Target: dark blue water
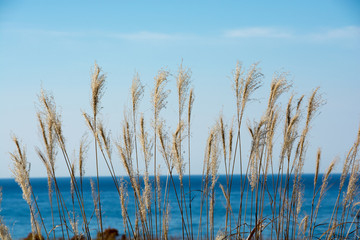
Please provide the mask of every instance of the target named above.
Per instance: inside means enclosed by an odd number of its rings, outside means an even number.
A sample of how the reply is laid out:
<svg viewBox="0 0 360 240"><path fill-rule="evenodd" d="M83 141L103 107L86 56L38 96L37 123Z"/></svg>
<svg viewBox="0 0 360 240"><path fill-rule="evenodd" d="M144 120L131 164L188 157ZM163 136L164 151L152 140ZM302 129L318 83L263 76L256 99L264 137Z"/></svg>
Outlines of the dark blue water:
<svg viewBox="0 0 360 240"><path fill-rule="evenodd" d="M23 199L21 190L17 184L13 179L0 179L0 187L2 187L3 197L1 205L2 210L0 214L10 230L11 234L14 239L18 239L27 236L31 231L29 207ZM103 222L104 228L112 227L118 229L120 233L124 232L119 196L111 177L100 177L100 189L101 197ZM48 195L47 178L32 178L31 182L42 216L49 232L52 227L52 223L51 210ZM325 197L321 204L320 210L317 219L317 223L326 223L330 218L338 192L340 175L333 174L330 179ZM226 176L219 176L215 190L215 209L214 213L215 225L215 234L224 227L226 201L218 184L226 185ZM195 233L198 231L201 205L201 188L202 180L201 176L191 176L193 202L192 200L193 228ZM181 220L181 216L173 187L171 187L169 196L170 212L169 235L181 236L182 232ZM91 231L92 236L95 236L98 229L97 221L94 215L94 206L91 193L90 178L88 177L83 180L84 189L83 189L85 209ZM313 174L305 174L302 178L304 188L304 192L302 208L300 216L311 215L311 202L313 195ZM239 176L234 176L231 194L231 204L234 215L238 215L240 203L240 181L245 179ZM67 207L71 215L73 207L70 191L70 178L58 178L58 184ZM134 225L134 217L135 209L134 196L130 186L128 186L129 194L127 203L128 205L127 209ZM265 194L264 209L264 217L271 216L270 202L268 194ZM55 193L53 199L55 215L55 225L60 224L57 212ZM77 216L81 222L80 214L76 198L75 196L75 211ZM166 182L166 176L161 177L162 191L163 196ZM272 178L270 175L268 179L269 188L269 192L273 193ZM188 194L188 177L184 177L185 194ZM206 207L203 208L203 224L206 224ZM250 222L250 215L251 211L249 202L248 201L247 218ZM180 185L176 176L175 181L176 189ZM59 227L55 231L57 236L61 236ZM247 200L251 202L251 197L249 194ZM321 183L322 176L320 174L319 179ZM246 195L242 198L246 201ZM321 232L321 226L317 229ZM128 178L123 178L127 182ZM79 229L81 230L81 223Z"/></svg>

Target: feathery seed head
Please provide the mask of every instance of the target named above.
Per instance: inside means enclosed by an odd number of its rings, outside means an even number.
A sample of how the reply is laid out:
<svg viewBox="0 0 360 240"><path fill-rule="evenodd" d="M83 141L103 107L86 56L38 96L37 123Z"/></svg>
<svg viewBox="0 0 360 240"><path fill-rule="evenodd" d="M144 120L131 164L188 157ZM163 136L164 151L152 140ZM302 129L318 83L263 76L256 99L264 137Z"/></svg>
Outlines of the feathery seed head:
<svg viewBox="0 0 360 240"><path fill-rule="evenodd" d="M320 164L321 152L320 147L317 152L316 165L315 173L314 182L314 187L315 187L317 182L319 169Z"/></svg>
<svg viewBox="0 0 360 240"><path fill-rule="evenodd" d="M100 136L99 143L102 143L98 145L102 146L100 147L104 146L109 159L111 162L111 157L112 149L111 145L110 130L107 134L105 131L105 129L102 121L99 121L97 126L98 128L98 132L97 136Z"/></svg>
<svg viewBox="0 0 360 240"><path fill-rule="evenodd" d="M71 163L70 169L72 177L71 176L70 183L70 189L72 197L73 199L74 197L74 191L75 185L74 181L75 177L75 170L76 166L75 165L76 161L74 159Z"/></svg>
<svg viewBox="0 0 360 240"><path fill-rule="evenodd" d="M296 111L300 111L300 108L302 103L305 96L303 94L299 99L297 103L297 106Z"/></svg>
<svg viewBox="0 0 360 240"><path fill-rule="evenodd" d="M269 157L272 156L273 143L273 139L275 134L276 127L278 123L280 111L278 107L276 105L270 112L268 116L267 117L268 121L266 126L267 128L266 141L266 145L269 151Z"/></svg>
<svg viewBox="0 0 360 240"><path fill-rule="evenodd" d="M21 148L21 145L19 141L16 136L13 136L13 140L16 146L14 153L10 153L11 160L13 161L13 167L12 171L14 175L16 181L22 190L24 200L26 201L30 209L31 213L31 224L33 236L37 233L41 232L39 225L36 219L35 210L33 205L31 196L32 194L32 190L29 179L30 165L27 161L26 156L25 148Z"/></svg>
<svg viewBox="0 0 360 240"><path fill-rule="evenodd" d="M152 101L154 114L154 118L155 124L157 124L158 118L161 110L166 107L166 99L169 94L169 90L165 90L165 86L168 80L167 78L168 78L169 73L162 69L154 79L155 80L154 89L152 93Z"/></svg>
<svg viewBox="0 0 360 240"><path fill-rule="evenodd" d="M169 223L170 219L170 204L168 203L166 203L166 210L164 214L163 227L162 225L163 231L163 235L165 240L168 240Z"/></svg>
<svg viewBox="0 0 360 240"><path fill-rule="evenodd" d="M210 154L211 159L210 164L212 181L212 185L215 185L217 178L217 174L219 166L219 152L220 154L219 145L219 131L218 126L215 125L214 128L214 134L212 143L211 148L211 156Z"/></svg>
<svg viewBox="0 0 360 240"><path fill-rule="evenodd" d="M172 151L175 149L171 149L171 146L168 146L169 138L167 134L164 129L164 125L163 122L161 122L158 128L158 134L160 142L161 147L160 150L169 171L172 171L173 167L174 161L172 161L173 153Z"/></svg>
<svg viewBox="0 0 360 240"><path fill-rule="evenodd" d="M55 171L56 149L56 145L57 143L56 138L57 133L61 139L64 141L61 130L61 117L59 113L57 113L54 99L52 95L47 93L42 89L39 97L40 107L40 111L38 111L37 116L43 141L45 146L47 161L52 171Z"/></svg>
<svg viewBox="0 0 360 240"><path fill-rule="evenodd" d="M131 127L126 114L124 114L124 119L122 129L123 133L122 138L123 136L123 143L125 147L125 152L129 161L132 160L133 146L133 136L132 132Z"/></svg>
<svg viewBox="0 0 360 240"><path fill-rule="evenodd" d="M231 160L233 148L233 141L234 133L233 124L233 120L229 129L229 146L228 144L229 150L228 156L229 158L229 163Z"/></svg>
<svg viewBox="0 0 360 240"><path fill-rule="evenodd" d="M251 94L255 91L261 86L262 82L263 75L258 67L258 63L254 63L249 69L247 73L247 75L243 81L244 85L242 89L243 91L241 95L242 95L241 106L241 115L243 114L245 107L246 104L250 99Z"/></svg>
<svg viewBox="0 0 360 240"><path fill-rule="evenodd" d="M194 91L193 87L190 91L188 105L188 125L190 125L191 117L192 110L195 97L194 95Z"/></svg>
<svg viewBox="0 0 360 240"><path fill-rule="evenodd" d="M132 134L130 130L130 125L127 119L126 114L124 120L122 128L123 128L123 130L122 140L123 140L122 144L118 143L116 144L123 164L126 171L131 180L134 176L134 173L132 161L133 142L132 138Z"/></svg>
<svg viewBox="0 0 360 240"><path fill-rule="evenodd" d="M292 103L293 99L293 95L292 95L289 100L287 107L286 113L286 117L284 129L284 137L283 135L284 140L281 152L281 164L287 154L287 159L291 159L290 158L295 140L298 136L298 127L300 120L300 109L297 109L297 110L294 115L293 112ZM303 159L299 159L297 167L299 168L300 172L302 167L303 161Z"/></svg>
<svg viewBox="0 0 360 240"><path fill-rule="evenodd" d="M101 74L101 68L95 62L94 67L94 69L91 78L91 88L92 92L91 105L93 110L94 120L99 112L100 108L100 105L99 105L101 97L103 96L103 91L104 89L106 76L103 74Z"/></svg>
<svg viewBox="0 0 360 240"><path fill-rule="evenodd" d="M157 198L158 202L159 206L158 206L160 210L161 206L161 183L160 178L161 170L160 163L157 167L157 176L156 174L155 179L157 187L157 194L158 200Z"/></svg>
<svg viewBox="0 0 360 240"><path fill-rule="evenodd" d="M299 231L300 231L305 235L308 225L308 221L309 217L307 214L302 220L299 225Z"/></svg>
<svg viewBox="0 0 360 240"><path fill-rule="evenodd" d="M301 187L298 187L297 190L297 198L296 211L296 215L299 216L301 209L303 203L304 193L301 189Z"/></svg>
<svg viewBox="0 0 360 240"><path fill-rule="evenodd" d="M132 82L131 90L132 108L133 113L136 113L137 111L138 105L143 95L144 90L144 86L141 84L139 74L137 73L136 72Z"/></svg>
<svg viewBox="0 0 360 240"><path fill-rule="evenodd" d="M288 129L288 127L290 124L290 123L292 116L292 103L294 96L295 95L291 95L291 97L289 99L286 110L285 126L285 129Z"/></svg>
<svg viewBox="0 0 360 240"><path fill-rule="evenodd" d="M93 121L92 119L87 113L83 112L82 115L83 115L88 126L90 130L94 133L96 133L93 125Z"/></svg>
<svg viewBox="0 0 360 240"><path fill-rule="evenodd" d="M273 145L274 147L273 140L274 136L279 117L279 106L278 108L276 104L268 114L267 118L266 131L266 135L265 144L267 151L264 176L266 182L269 167L272 160L273 152Z"/></svg>
<svg viewBox="0 0 360 240"><path fill-rule="evenodd" d="M143 198L143 203L144 209L142 209L142 214L145 218L146 215L146 212L150 210L151 202L151 185L149 180L149 176L148 172L145 172L144 177L144 181Z"/></svg>
<svg viewBox="0 0 360 240"><path fill-rule="evenodd" d="M79 173L80 177L83 177L85 174L85 170L84 165L86 156L85 158L85 156L88 150L89 146L87 143L87 140L86 135L83 135L80 142L78 157L79 165Z"/></svg>
<svg viewBox="0 0 360 240"><path fill-rule="evenodd" d="M100 213L98 203L98 199L99 197L97 193L95 185L92 179L90 179L91 190L93 201L94 206L95 210L95 214L98 221L100 221Z"/></svg>
<svg viewBox="0 0 360 240"><path fill-rule="evenodd" d="M184 160L182 155L180 152L181 137L181 133L183 130L183 122L180 122L177 127L176 131L173 135L173 146L172 151L174 158L174 160L175 168L179 176L180 181L182 181L183 174L184 170Z"/></svg>
<svg viewBox="0 0 360 240"><path fill-rule="evenodd" d="M246 104L250 99L251 94L255 91L261 86L263 75L258 67L258 63L253 64L249 69L245 76L244 71L242 69L242 65L238 62L235 70L233 74L234 83L233 87L235 91L235 95L237 100L237 108L238 122L240 123L241 119L242 119Z"/></svg>
<svg viewBox="0 0 360 240"><path fill-rule="evenodd" d="M225 136L226 132L225 134L226 131L223 120L223 116L221 115L220 114L218 125L219 123L219 126L221 138L223 151L224 159L226 159L227 155L226 138L226 134Z"/></svg>
<svg viewBox="0 0 360 240"><path fill-rule="evenodd" d="M186 102L191 81L190 82L191 74L191 70L187 68L183 68L182 63L179 68L176 82L177 84L178 99L179 107L179 114L181 118L184 108Z"/></svg>
<svg viewBox="0 0 360 240"><path fill-rule="evenodd" d="M205 153L204 162L203 168L204 166L203 172L203 176L205 172L205 175L207 177L209 176L211 167L210 162L212 151L212 147L213 143L216 133L214 128L213 127L210 131L207 141Z"/></svg>
<svg viewBox="0 0 360 240"><path fill-rule="evenodd" d="M344 162L342 173L341 175L340 186L339 188L342 189L351 166L353 165L358 153L358 148L360 141L360 128L359 126L357 137L353 145L348 152Z"/></svg>
<svg viewBox="0 0 360 240"><path fill-rule="evenodd" d="M224 231L219 230L216 236L215 240L223 240L227 238L227 236Z"/></svg>
<svg viewBox="0 0 360 240"><path fill-rule="evenodd" d="M74 236L78 236L79 233L78 228L78 220L75 220L75 221L71 218L69 218L71 228L74 234Z"/></svg>
<svg viewBox="0 0 360 240"><path fill-rule="evenodd" d="M344 205L346 205L346 207L349 207L352 202L353 202L355 194L356 194L358 186L357 185L357 184L359 180L359 161L356 161L353 168L352 168L350 177L347 190L344 201Z"/></svg>
<svg viewBox="0 0 360 240"><path fill-rule="evenodd" d="M265 143L266 137L266 128L265 128L267 120L264 118L262 118L259 123L254 122L253 126L249 125L248 129L252 137L252 141L250 155L249 163L250 165L250 173L248 176L252 190L252 192L255 188L255 187L258 182L259 174L258 170L260 167L259 162L260 164L260 156L262 147Z"/></svg>
<svg viewBox="0 0 360 240"><path fill-rule="evenodd" d="M243 79L244 70L242 70L242 63L238 62L237 63L235 69L233 72L233 79L234 83L233 84L233 88L235 92L235 96L237 101L237 107L238 115L240 114L241 100L242 99L241 95L243 91L244 83L244 77Z"/></svg>
<svg viewBox="0 0 360 240"><path fill-rule="evenodd" d="M62 133L62 130L61 115L56 109L54 98L51 94L46 92L42 89L41 91L41 95L39 97L40 105L42 109L42 110L39 115L43 115L46 116L46 120L47 124L43 124L43 127L47 125L47 135L48 133L47 141L50 143L48 144L51 148L51 145L56 143L51 143L56 141L54 136L52 136L54 131L56 134L57 139L60 145L64 145L65 143L65 139Z"/></svg>
<svg viewBox="0 0 360 240"><path fill-rule="evenodd" d="M322 185L321 185L319 201L320 203L320 201L323 197L325 193L327 185L328 185L328 179L334 167L337 160L338 159L334 159L331 163L326 171L325 175L323 176Z"/></svg>
<svg viewBox="0 0 360 240"><path fill-rule="evenodd" d="M318 91L319 91L319 87L315 89L311 95L308 102L307 116L306 121L306 126L309 127L310 123L314 116L321 106L325 104L325 103Z"/></svg>
<svg viewBox="0 0 360 240"><path fill-rule="evenodd" d="M127 206L128 194L124 180L122 179L120 183L120 194L121 210L121 214L122 216L125 233L126 233L127 217L127 210L126 212Z"/></svg>
<svg viewBox="0 0 360 240"><path fill-rule="evenodd" d="M148 134L145 129L144 116L142 115L140 119L140 138L141 146L143 151L145 166L145 167L147 171L152 155L152 144L151 140L149 140Z"/></svg>
<svg viewBox="0 0 360 240"><path fill-rule="evenodd" d="M125 148L119 144L117 144L118 151L125 169L129 177L132 178L134 176L133 171L131 159L129 159Z"/></svg>
<svg viewBox="0 0 360 240"><path fill-rule="evenodd" d="M337 159L334 159L331 163L326 171L325 175L324 175L322 180L322 184L320 188L320 193L317 204L315 209L315 213L317 213L319 209L320 205L321 202L324 197L328 183L328 179L333 169Z"/></svg>
<svg viewBox="0 0 360 240"><path fill-rule="evenodd" d="M274 76L271 85L271 89L269 98L268 103L268 109L270 109L274 107L277 100L280 96L281 95L286 92L290 89L292 85L288 82L287 78L288 74L286 73L280 73L275 75Z"/></svg>
<svg viewBox="0 0 360 240"><path fill-rule="evenodd" d="M16 149L14 153L10 153L10 157L13 162L13 167L12 171L14 175L15 179L15 180L21 188L23 193L23 197L26 202L30 207L32 205L31 200L31 188L29 180L30 165L27 161L26 155L25 148L21 148L20 143L17 137L13 135L13 141L16 145Z"/></svg>

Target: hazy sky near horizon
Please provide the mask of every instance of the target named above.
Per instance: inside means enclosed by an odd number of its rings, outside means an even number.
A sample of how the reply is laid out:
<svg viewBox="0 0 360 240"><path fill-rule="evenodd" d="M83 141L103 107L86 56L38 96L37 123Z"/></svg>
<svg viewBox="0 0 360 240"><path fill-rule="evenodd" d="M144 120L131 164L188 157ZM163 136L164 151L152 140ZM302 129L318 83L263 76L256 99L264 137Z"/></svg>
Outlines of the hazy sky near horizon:
<svg viewBox="0 0 360 240"><path fill-rule="evenodd" d="M89 112L90 76L95 60L107 75L105 94L103 98L101 117L111 132L114 141L119 139L124 110L130 103L129 90L134 73L138 72L145 87L145 94L139 109L147 116L151 115L150 96L154 78L159 69L165 68L171 72L168 87L171 91L168 108L162 113L162 117L168 120L168 128L174 131L177 111L176 104L175 75L181 62L192 70L192 84L196 96L194 107L192 135L193 139L191 168L194 173L201 173L204 149L208 132L222 111L229 126L235 112L235 100L232 90L231 74L238 60L246 67L258 61L264 75L263 85L247 108L245 119L251 122L258 119L264 109L270 84L274 73L284 71L289 73L288 77L293 83L293 89L281 99L283 109L291 92L298 98L302 93L308 97L312 90L319 86L326 103L315 120L311 130L304 172L313 172L316 152L320 146L323 153L321 167L323 171L337 155L342 160L355 139L360 122L360 3L356 1L197 1L12 1L0 0L0 110L1 114L0 135L0 177L12 177L9 153L15 149L11 139L12 134L18 136L26 147L31 169L31 177L46 176L46 171L35 152L36 147L43 148L36 119L37 97L42 87L52 93L61 113L69 152L77 151L80 138L87 130L81 111ZM89 150L86 165L86 175L95 175L94 151ZM59 151L56 164L59 176L67 176L64 161ZM113 152L119 174L124 174L115 146ZM274 143L281 146L281 123ZM243 140L245 148L250 144L249 135L245 130ZM106 168L102 166L100 170L101 175L108 175ZM94 143L89 133L90 149ZM146 124L150 128L150 118Z"/></svg>

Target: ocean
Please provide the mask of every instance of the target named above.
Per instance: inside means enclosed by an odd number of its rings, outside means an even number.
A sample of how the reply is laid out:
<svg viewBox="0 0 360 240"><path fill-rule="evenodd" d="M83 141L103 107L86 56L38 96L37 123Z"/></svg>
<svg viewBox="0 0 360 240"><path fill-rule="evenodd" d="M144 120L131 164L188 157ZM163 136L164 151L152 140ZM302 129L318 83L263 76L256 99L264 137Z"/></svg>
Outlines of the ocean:
<svg viewBox="0 0 360 240"><path fill-rule="evenodd" d="M18 239L26 237L31 231L29 207L23 199L21 189L13 179L0 179L0 185L3 195L0 214L8 227L13 238ZM120 233L124 232L119 195L117 190L111 177L100 177L100 190L103 224L104 228L114 228L118 229ZM320 224L316 231L321 232L322 223L327 223L331 216L338 193L340 174L332 174L330 178L325 197L321 203L316 222ZM43 219L48 230L52 228L52 219L48 193L47 178L32 178L31 183ZM226 200L218 184L226 185L226 175L219 175L215 189L214 225L215 234L224 227L225 219ZM96 177L84 177L83 182L84 205L87 217L90 222L91 235L95 237L98 227L94 211L94 207L90 184L90 179L96 182ZM196 235L199 228L199 219L201 206L201 192L202 176L191 176L193 229ZM174 191L170 189L169 200L170 207L169 222L169 236L182 236L181 216ZM302 208L299 216L310 215L313 195L313 174L304 174L302 177L304 191ZM235 174L233 181L231 196L231 204L234 215L238 215L240 203L240 195L241 191L240 180L245 178ZM70 178L58 178L58 184L69 212L72 212L73 206L70 191ZM129 192L127 202L127 210L130 217L134 217L135 209L134 196L129 184L128 187ZM264 210L264 217L271 216L270 199L265 193ZM186 200L188 197L188 176L184 176L184 181ZM53 193L53 201L56 224L59 224L59 220L56 216L56 197ZM252 209L250 209L250 204L242 204L249 207L246 209L248 222L250 221ZM161 177L162 195L163 197L166 181L166 176ZM272 187L272 176L268 176L269 192L273 192ZM176 188L180 187L179 186L178 176L174 176ZM203 225L206 218L206 208L203 208ZM60 237L60 228L55 229L56 235ZM249 196L244 196L243 199L249 201L253 199ZM78 209L77 201L75 198L75 209ZM80 217L80 212L75 210L77 217ZM322 175L319 175L319 182L321 183ZM128 177L124 177L125 182L129 181ZM353 219L353 215L349 214L349 219ZM356 198L359 202L359 193ZM263 233L266 234L266 227Z"/></svg>

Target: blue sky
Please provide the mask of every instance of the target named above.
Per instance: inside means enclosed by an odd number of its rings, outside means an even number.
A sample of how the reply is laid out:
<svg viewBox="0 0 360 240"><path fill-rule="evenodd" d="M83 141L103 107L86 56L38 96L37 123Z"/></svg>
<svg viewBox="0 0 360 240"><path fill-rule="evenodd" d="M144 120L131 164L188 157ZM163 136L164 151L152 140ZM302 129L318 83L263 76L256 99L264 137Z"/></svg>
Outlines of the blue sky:
<svg viewBox="0 0 360 240"><path fill-rule="evenodd" d="M195 89L196 99L194 107L193 149L194 171L200 174L207 131L222 111L227 121L231 121L235 108L235 103L231 88L231 72L239 60L247 67L258 60L265 76L263 87L255 95L256 100L249 105L246 119L253 120L260 116L274 72L286 71L293 82L293 94L308 94L319 85L327 103L321 109L321 114L314 120L304 172L313 172L316 149L320 146L323 152L322 170L337 156L342 159L354 140L360 121L360 4L356 1L150 1L0 1L0 70L1 74L0 109L2 118L0 126L0 177L11 177L9 154L14 148L11 141L11 134L16 134L26 146L29 160L32 164L31 176L45 176L45 171L35 153L34 146L42 147L36 121L36 103L41 87L52 92L62 113L65 134L70 152L78 146L79 139L87 129L81 114L82 110L89 111L90 73L95 60L107 75L106 91L103 100L102 116L114 139L118 138L124 108L129 102L129 89L134 72L138 71L146 92L140 109L147 115L151 112L149 101L154 77L159 69L164 68L175 74L181 62L192 69L192 85ZM174 79L170 78L169 87L172 91L168 107L164 113L169 120L169 128L176 115ZM86 166L88 175L94 175L93 156L90 150ZM57 164L59 175L67 175L60 154ZM277 138L277 144L281 144L281 129ZM245 145L251 140L244 135ZM107 174L106 169L100 169L103 175ZM287 95L282 99L285 105ZM118 156L114 150L114 158Z"/></svg>

